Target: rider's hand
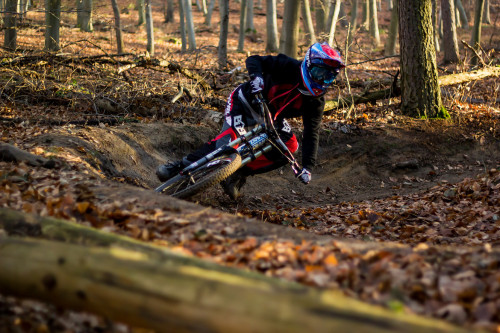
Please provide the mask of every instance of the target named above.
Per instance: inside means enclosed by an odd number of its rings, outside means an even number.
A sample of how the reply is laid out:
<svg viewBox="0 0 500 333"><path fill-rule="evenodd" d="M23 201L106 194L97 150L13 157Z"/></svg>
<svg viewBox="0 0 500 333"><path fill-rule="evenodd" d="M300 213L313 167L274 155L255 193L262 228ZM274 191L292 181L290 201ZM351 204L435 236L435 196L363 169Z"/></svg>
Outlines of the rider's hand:
<svg viewBox="0 0 500 333"><path fill-rule="evenodd" d="M262 92L264 88L264 81L262 77L255 75L257 76L252 76L251 79L250 84L251 82L252 91L251 89L252 94L256 94Z"/></svg>
<svg viewBox="0 0 500 333"><path fill-rule="evenodd" d="M303 168L300 174L297 175L297 176L304 184L308 184L311 180L311 172L305 168Z"/></svg>

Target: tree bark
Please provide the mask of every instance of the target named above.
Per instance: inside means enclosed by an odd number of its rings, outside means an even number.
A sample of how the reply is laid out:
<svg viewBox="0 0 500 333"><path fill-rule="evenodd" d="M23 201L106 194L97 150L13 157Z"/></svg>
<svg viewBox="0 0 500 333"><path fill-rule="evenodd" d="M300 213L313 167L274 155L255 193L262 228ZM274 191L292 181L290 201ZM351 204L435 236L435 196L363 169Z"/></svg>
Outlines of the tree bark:
<svg viewBox="0 0 500 333"><path fill-rule="evenodd" d="M93 0L77 0L77 26L83 31L88 32L92 32L93 30L92 16Z"/></svg>
<svg viewBox="0 0 500 333"><path fill-rule="evenodd" d="M186 26L188 34L189 50L192 51L196 50L196 46L195 31L193 17L192 15L191 0L184 0L183 4L186 21Z"/></svg>
<svg viewBox="0 0 500 333"><path fill-rule="evenodd" d="M60 29L61 0L45 0L45 5L46 9L45 18L46 27L45 36L45 49L49 51L56 51L60 49L59 41Z"/></svg>
<svg viewBox="0 0 500 333"><path fill-rule="evenodd" d="M386 42L384 54L388 56L396 54L396 44L398 32L399 18L399 0L394 0L392 3L391 18L389 30L388 35Z"/></svg>
<svg viewBox="0 0 500 333"><path fill-rule="evenodd" d="M186 30L185 15L184 4L184 0L179 0L179 19L181 39L181 52L185 52L187 49L187 41Z"/></svg>
<svg viewBox="0 0 500 333"><path fill-rule="evenodd" d="M145 0L137 0L136 5L138 13L138 21L137 25L139 26L145 23L145 15L146 17L145 8Z"/></svg>
<svg viewBox="0 0 500 333"><path fill-rule="evenodd" d="M173 0L166 0L166 4L165 19L165 23L173 23L174 21L174 4Z"/></svg>
<svg viewBox="0 0 500 333"><path fill-rule="evenodd" d="M485 0L484 5L483 22L486 24L491 24L490 6L490 0Z"/></svg>
<svg viewBox="0 0 500 333"><path fill-rule="evenodd" d="M467 16L466 12L464 8L461 0L455 0L455 7L458 9L461 23L464 28L468 28L469 25Z"/></svg>
<svg viewBox="0 0 500 333"><path fill-rule="evenodd" d="M458 44L455 21L455 9L453 0L441 0L442 17L443 27L443 38L444 60L445 63L455 63L459 61L459 53Z"/></svg>
<svg viewBox="0 0 500 333"><path fill-rule="evenodd" d="M284 15L282 31L280 46L281 48L281 52L293 58L297 58L298 46L299 25L300 5L300 0L287 0L285 3Z"/></svg>
<svg viewBox="0 0 500 333"><path fill-rule="evenodd" d="M4 23L5 24L4 47L11 50L15 50L17 46L17 0L6 0L5 10L6 10Z"/></svg>
<svg viewBox="0 0 500 333"><path fill-rule="evenodd" d="M229 24L229 0L219 0L220 22L220 34L218 48L218 62L220 68L225 68L227 65L227 43Z"/></svg>
<svg viewBox="0 0 500 333"><path fill-rule="evenodd" d="M266 33L267 37L266 44L266 52L277 52L279 49L279 44L277 22L277 17L276 0L266 0Z"/></svg>
<svg viewBox="0 0 500 333"><path fill-rule="evenodd" d="M401 55L401 108L403 113L410 116L417 117L434 118L438 116L445 116L442 104L439 86L432 23L432 5L430 0L403 0L399 2L400 23L399 28Z"/></svg>
<svg viewBox="0 0 500 333"><path fill-rule="evenodd" d="M205 18L205 25L208 25L206 26L211 27L211 23L213 11L215 3L216 0L210 0L207 10L207 14Z"/></svg>
<svg viewBox="0 0 500 333"><path fill-rule="evenodd" d="M328 16L328 5L330 0L315 0L315 12L316 30L318 35L323 35L326 31L326 20Z"/></svg>
<svg viewBox="0 0 500 333"><path fill-rule="evenodd" d="M338 20L338 16L340 11L341 0L335 0L334 4L332 1L329 12L329 16L327 25L328 31L328 43L329 45L333 45L336 26Z"/></svg>
<svg viewBox="0 0 500 333"><path fill-rule="evenodd" d="M373 41L374 46L377 47L380 45L380 38L378 24L377 4L377 0L370 0L370 5L371 3L370 9L369 16L370 14L369 27L369 31Z"/></svg>
<svg viewBox="0 0 500 333"><path fill-rule="evenodd" d="M117 41L117 52L118 54L122 54L124 49L124 47L122 35L122 28L120 14L117 2L117 0L111 0L111 3L114 15L115 25L114 30L115 28L115 33Z"/></svg>
<svg viewBox="0 0 500 333"><path fill-rule="evenodd" d="M346 297L341 292L325 291L247 271L218 265L204 260L175 253L163 248L59 220L28 215L5 209L0 209L0 224L8 235L24 236L28 234L37 237L59 239L54 241L5 236L0 239L0 292L7 295L40 299L68 309L83 310L134 326L164 332L166 328L173 332L330 332L351 330L355 332L367 331L376 333L389 332L464 332L461 328L439 321L411 315L401 315L395 316L393 312Z"/></svg>
<svg viewBox="0 0 500 333"><path fill-rule="evenodd" d="M371 0L364 0L363 7L363 15L362 19L363 19L362 27L363 29L368 31L369 30L370 18L370 4Z"/></svg>
<svg viewBox="0 0 500 333"><path fill-rule="evenodd" d="M310 45L316 42L316 38L314 28L314 26L310 9L310 4L309 0L304 0L301 2L302 16L305 33L306 44Z"/></svg>
<svg viewBox="0 0 500 333"><path fill-rule="evenodd" d="M246 29L247 11L248 13L247 6L247 0L241 0L240 7L240 26L239 37L238 41L237 52L243 52L244 48L245 34Z"/></svg>
<svg viewBox="0 0 500 333"><path fill-rule="evenodd" d="M438 11L437 0L431 0L432 2L432 23L434 40L434 44L436 52L440 52L439 35L440 37L439 28L439 16L437 12Z"/></svg>
<svg viewBox="0 0 500 333"><path fill-rule="evenodd" d="M484 0L476 0L474 23L473 30L471 38L471 46L478 50L480 45L481 39L481 34L482 16L484 8ZM478 57L474 53L471 60L471 65L476 66L479 61Z"/></svg>
<svg viewBox="0 0 500 333"><path fill-rule="evenodd" d="M153 21L152 10L151 0L145 0L146 25L147 39L147 50L151 56L153 56L155 51L154 48L154 31L153 27L154 27Z"/></svg>
<svg viewBox="0 0 500 333"><path fill-rule="evenodd" d="M358 9L359 0L352 0L351 14L350 27L350 28L348 32L348 43L350 46L352 39L352 38L357 29L357 25Z"/></svg>
<svg viewBox="0 0 500 333"><path fill-rule="evenodd" d="M252 0L247 0L247 11L246 30L249 31L253 31L255 30L254 21L254 1Z"/></svg>

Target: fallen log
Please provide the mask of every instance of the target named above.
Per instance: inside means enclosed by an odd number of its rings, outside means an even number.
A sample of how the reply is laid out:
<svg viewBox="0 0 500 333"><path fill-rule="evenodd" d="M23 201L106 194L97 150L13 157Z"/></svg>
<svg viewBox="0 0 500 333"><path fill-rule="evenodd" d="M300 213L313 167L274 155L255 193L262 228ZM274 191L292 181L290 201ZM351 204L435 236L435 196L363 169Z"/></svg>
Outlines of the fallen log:
<svg viewBox="0 0 500 333"><path fill-rule="evenodd" d="M25 162L31 166L42 166L46 168L54 168L57 164L55 160L49 159L44 158L44 157L29 153L14 146L6 143L0 143L0 161L11 162Z"/></svg>
<svg viewBox="0 0 500 333"><path fill-rule="evenodd" d="M43 240L3 237L0 241L0 292L13 296L34 298L70 309L86 311L134 326L152 329L158 332L300 332L306 330L317 332L352 331L359 332L467 332L461 328L436 320L409 315L398 314L348 298L337 292L323 291L250 272L223 267L194 258L171 254L162 259L152 258L146 253L115 246L98 248Z"/></svg>
<svg viewBox="0 0 500 333"><path fill-rule="evenodd" d="M326 101L325 108L325 115L336 109L349 107L353 104L372 103L384 99L395 97L400 97L399 81L396 86L394 85L390 88L385 89L345 98L340 98L337 100ZM478 80L494 76L500 76L500 67L488 67L473 71L442 76L438 78L439 84L442 87Z"/></svg>

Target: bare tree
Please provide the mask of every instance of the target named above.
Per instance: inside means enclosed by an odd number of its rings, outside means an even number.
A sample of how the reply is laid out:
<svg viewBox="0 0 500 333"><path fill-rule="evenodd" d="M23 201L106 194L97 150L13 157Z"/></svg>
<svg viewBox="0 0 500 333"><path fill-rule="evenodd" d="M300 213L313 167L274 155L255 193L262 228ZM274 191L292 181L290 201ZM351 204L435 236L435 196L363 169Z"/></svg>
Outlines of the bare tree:
<svg viewBox="0 0 500 333"><path fill-rule="evenodd" d="M115 33L117 41L117 53L122 55L124 47L122 35L122 28L120 14L117 2L117 0L111 0L111 3L114 15L115 25L114 30L115 28Z"/></svg>
<svg viewBox="0 0 500 333"><path fill-rule="evenodd" d="M281 52L293 58L297 58L298 46L299 25L300 7L300 0L288 0L285 2L284 17L281 38L280 46Z"/></svg>
<svg viewBox="0 0 500 333"><path fill-rule="evenodd" d="M93 1L94 0L77 0L77 27L79 27L82 31L89 32L93 31L92 13Z"/></svg>
<svg viewBox="0 0 500 333"><path fill-rule="evenodd" d="M183 4L185 17L186 21L186 26L188 34L189 50L193 52L196 48L195 32L191 6L191 0L184 0Z"/></svg>
<svg viewBox="0 0 500 333"><path fill-rule="evenodd" d="M211 27L211 21L214 7L215 3L216 0L208 0L210 1L207 9L207 14L205 18L205 25L208 25L206 26Z"/></svg>
<svg viewBox="0 0 500 333"><path fill-rule="evenodd" d="M361 25L364 30L369 30L370 18L370 1L372 0L364 0L363 7L363 14L362 21L363 19L362 25Z"/></svg>
<svg viewBox="0 0 500 333"><path fill-rule="evenodd" d="M307 44L311 44L315 42L316 38L311 13L309 0L303 0L301 5L303 22L304 26L306 41Z"/></svg>
<svg viewBox="0 0 500 333"><path fill-rule="evenodd" d="M145 23L145 0L137 0L136 4L136 8L138 12L138 21L137 25L139 26Z"/></svg>
<svg viewBox="0 0 500 333"><path fill-rule="evenodd" d="M5 12L6 10L4 22L5 24L5 28L4 47L8 49L15 50L17 46L17 0L6 0Z"/></svg>
<svg viewBox="0 0 500 333"><path fill-rule="evenodd" d="M240 27L238 43L237 52L243 52L244 48L245 33L246 29L245 29L247 17L247 11L248 13L247 6L247 0L241 0L240 7Z"/></svg>
<svg viewBox="0 0 500 333"><path fill-rule="evenodd" d="M483 21L486 24L491 24L490 7L490 0L485 0L484 6Z"/></svg>
<svg viewBox="0 0 500 333"><path fill-rule="evenodd" d="M220 33L218 49L218 60L220 68L225 68L227 65L227 43L229 24L229 0L219 0L220 22Z"/></svg>
<svg viewBox="0 0 500 333"><path fill-rule="evenodd" d="M154 55L154 35L153 24L152 9L151 0L145 0L146 25L147 39L147 50L151 56Z"/></svg>
<svg viewBox="0 0 500 333"><path fill-rule="evenodd" d="M396 42L398 33L399 17L399 0L394 0L392 3L391 18L388 36L386 40L384 55L388 56L396 54Z"/></svg>
<svg viewBox="0 0 500 333"><path fill-rule="evenodd" d="M461 24L463 27L468 28L468 20L466 12L464 8L461 0L455 0L455 6L458 10L460 18ZM458 22L456 22L456 23L458 27Z"/></svg>
<svg viewBox="0 0 500 333"><path fill-rule="evenodd" d="M377 4L377 0L369 0L370 2L369 14L370 18L369 23L369 31L372 38L373 42L376 47L380 45L380 38L378 25Z"/></svg>
<svg viewBox="0 0 500 333"><path fill-rule="evenodd" d="M266 0L266 32L267 36L266 45L266 52L277 52L279 48L279 44L277 22L277 17L276 0Z"/></svg>
<svg viewBox="0 0 500 333"><path fill-rule="evenodd" d="M475 48L479 48L480 43L481 39L481 28L484 5L485 0L476 0L475 13L473 30L471 38L471 45ZM476 55L474 55L471 60L471 64L474 66L478 64L478 60L479 60Z"/></svg>
<svg viewBox="0 0 500 333"><path fill-rule="evenodd" d="M328 30L328 36L329 34L328 41L329 45L333 45L334 38L336 25L338 18L338 16L340 11L340 7L341 1L339 0L335 0L335 2L332 2L330 7L327 26Z"/></svg>
<svg viewBox="0 0 500 333"><path fill-rule="evenodd" d="M60 33L60 24L61 4L61 0L45 0L45 6L46 10L45 15L45 22L46 26L45 35L45 49L51 51L56 51L60 49L59 39Z"/></svg>
<svg viewBox="0 0 500 333"><path fill-rule="evenodd" d="M443 38L444 60L445 63L455 63L459 61L459 53L458 44L455 21L455 9L453 0L441 0L442 15L443 29Z"/></svg>
<svg viewBox="0 0 500 333"><path fill-rule="evenodd" d="M165 18L164 22L167 23L173 23L174 21L174 4L173 0L166 0L166 6L164 18Z"/></svg>
<svg viewBox="0 0 500 333"><path fill-rule="evenodd" d="M436 51L436 52L440 52L439 36L443 34L441 33L440 32L440 27L439 16L437 13L438 8L437 4L437 0L431 0L432 4L432 25L433 29L434 43Z"/></svg>
<svg viewBox="0 0 500 333"><path fill-rule="evenodd" d="M326 27L328 15L329 1L331 0L314 0L315 2L314 10L315 14L316 27L316 31L318 35L324 34L326 31Z"/></svg>
<svg viewBox="0 0 500 333"><path fill-rule="evenodd" d="M254 21L254 1L252 0L247 0L247 11L246 30L249 31L253 31L255 30Z"/></svg>
<svg viewBox="0 0 500 333"><path fill-rule="evenodd" d="M444 117L446 114L442 104L438 78L431 14L432 8L431 0L402 0L399 4L400 23L399 28L401 55L401 109L404 114L416 117L434 118L438 116Z"/></svg>

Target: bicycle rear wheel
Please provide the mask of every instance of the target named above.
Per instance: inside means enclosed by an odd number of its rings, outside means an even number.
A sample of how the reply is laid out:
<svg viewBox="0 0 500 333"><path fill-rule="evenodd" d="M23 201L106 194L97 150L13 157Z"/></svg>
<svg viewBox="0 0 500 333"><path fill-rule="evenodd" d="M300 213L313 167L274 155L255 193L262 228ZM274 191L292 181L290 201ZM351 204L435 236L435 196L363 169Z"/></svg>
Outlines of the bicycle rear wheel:
<svg viewBox="0 0 500 333"><path fill-rule="evenodd" d="M212 186L217 184L227 178L239 168L241 164L241 156L235 152L231 154L225 154L216 158L208 163L190 172L190 175L177 175L154 190L178 198L188 198Z"/></svg>

